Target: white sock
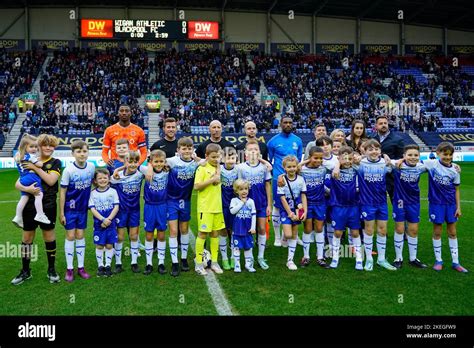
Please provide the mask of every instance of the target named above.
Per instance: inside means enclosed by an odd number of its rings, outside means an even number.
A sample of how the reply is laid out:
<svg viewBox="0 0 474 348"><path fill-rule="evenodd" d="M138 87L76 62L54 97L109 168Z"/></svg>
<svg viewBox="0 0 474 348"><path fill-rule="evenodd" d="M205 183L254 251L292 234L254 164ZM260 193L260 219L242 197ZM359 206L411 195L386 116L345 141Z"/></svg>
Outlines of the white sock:
<svg viewBox="0 0 474 348"><path fill-rule="evenodd" d="M69 270L74 268L73 264L74 254L74 247L75 241L70 241L66 239L65 240L65 246L64 246L66 258L67 265L67 269L69 269Z"/></svg>
<svg viewBox="0 0 474 348"><path fill-rule="evenodd" d="M76 246L75 244L76 251L76 255L78 264L78 268L82 268L84 267L85 249L86 241L85 243L85 238L81 238L83 239L76 239Z"/></svg>
<svg viewBox="0 0 474 348"><path fill-rule="evenodd" d="M29 199L29 197L28 195L24 195L23 197L22 195L17 205L16 210L16 216L22 218L22 215L24 208L26 205Z"/></svg>
<svg viewBox="0 0 474 348"><path fill-rule="evenodd" d="M147 265L152 265L153 250L153 246L154 242L152 241L145 241L145 245L146 261Z"/></svg>
<svg viewBox="0 0 474 348"><path fill-rule="evenodd" d="M187 259L188 248L189 242L189 232L186 234L181 234L181 259Z"/></svg>
<svg viewBox="0 0 474 348"><path fill-rule="evenodd" d="M245 266L247 269L251 267L253 263L254 260L253 255L252 249L248 249L250 250L244 250L245 264Z"/></svg>
<svg viewBox="0 0 474 348"><path fill-rule="evenodd" d="M371 236L364 232L364 245L366 260L370 260L369 261L373 260L372 254L373 248L373 235Z"/></svg>
<svg viewBox="0 0 474 348"><path fill-rule="evenodd" d="M296 248L297 243L297 239L288 239L288 257L287 262L292 261L293 261Z"/></svg>
<svg viewBox="0 0 474 348"><path fill-rule="evenodd" d="M328 242L331 249L332 246L332 242L334 233L334 229L330 223L326 223L326 233L328 240Z"/></svg>
<svg viewBox="0 0 474 348"><path fill-rule="evenodd" d="M404 238L404 234L400 234L396 232L395 231L394 236L395 255L395 259L399 261L402 261L403 259L403 254Z"/></svg>
<svg viewBox="0 0 474 348"><path fill-rule="evenodd" d="M178 263L178 244L177 237L169 237L169 246L172 263Z"/></svg>
<svg viewBox="0 0 474 348"><path fill-rule="evenodd" d="M312 234L310 233L303 233L302 240L303 240L303 244L304 258L310 259L310 247L312 238Z"/></svg>
<svg viewBox="0 0 474 348"><path fill-rule="evenodd" d="M113 254L114 256L114 251L111 247L111 249L106 249L105 252L106 259L105 260L105 265L106 267L110 267L112 262Z"/></svg>
<svg viewBox="0 0 474 348"><path fill-rule="evenodd" d="M260 235L259 233L258 238L258 258L264 258L265 249L266 245L266 235Z"/></svg>
<svg viewBox="0 0 474 348"><path fill-rule="evenodd" d="M350 230L346 230L347 232L345 233L348 233L348 242L350 246L353 246L353 238Z"/></svg>
<svg viewBox="0 0 474 348"><path fill-rule="evenodd" d="M339 260L341 237L334 237L332 240L332 247L333 251L332 256L332 260L338 262Z"/></svg>
<svg viewBox="0 0 474 348"><path fill-rule="evenodd" d="M360 236L358 237L353 237L352 239L355 250L356 262L362 261L361 244L361 240Z"/></svg>
<svg viewBox="0 0 474 348"><path fill-rule="evenodd" d="M219 236L219 250L223 261L226 260L228 260L227 249L227 236Z"/></svg>
<svg viewBox="0 0 474 348"><path fill-rule="evenodd" d="M376 240L377 244L377 248L378 256L377 260L380 261L380 262L385 260L386 250L386 243L387 237L385 236L381 236L377 234Z"/></svg>
<svg viewBox="0 0 474 348"><path fill-rule="evenodd" d="M104 258L104 249L96 249L96 258L98 265L98 267L102 267L105 265L103 264Z"/></svg>
<svg viewBox="0 0 474 348"><path fill-rule="evenodd" d="M138 244L139 246L138 240L136 241L130 241L131 249L131 264L135 264L137 263L138 253Z"/></svg>
<svg viewBox="0 0 474 348"><path fill-rule="evenodd" d="M434 238L433 241L433 245L435 256L436 261L442 262L441 251L441 239L435 240Z"/></svg>
<svg viewBox="0 0 474 348"><path fill-rule="evenodd" d="M166 241L162 241L164 242L158 240L157 248L158 250L158 264L164 264L166 247Z"/></svg>
<svg viewBox="0 0 474 348"><path fill-rule="evenodd" d="M408 234L407 236L407 240L409 252L409 257L410 261L414 261L417 257L417 253L418 237L410 237Z"/></svg>
<svg viewBox="0 0 474 348"><path fill-rule="evenodd" d="M240 260L240 249L238 248L233 248L233 254L235 265L234 269L239 270L241 269Z"/></svg>
<svg viewBox="0 0 474 348"><path fill-rule="evenodd" d="M452 238L448 238L449 244L450 249L452 258L452 262L456 264L459 264L458 247L458 242L457 238L451 239Z"/></svg>
<svg viewBox="0 0 474 348"><path fill-rule="evenodd" d="M114 244L115 254L115 259L116 265L118 265L122 264L122 262L121 258L122 254L123 242L118 242Z"/></svg>
<svg viewBox="0 0 474 348"><path fill-rule="evenodd" d="M274 230L275 238L275 240L281 240L282 235L281 237L280 227L281 223L280 218L280 211L278 208L274 207L273 206L272 213L272 222Z"/></svg>
<svg viewBox="0 0 474 348"><path fill-rule="evenodd" d="M317 251L317 259L323 259L324 255L324 234L323 232L317 233L316 231L315 235Z"/></svg>

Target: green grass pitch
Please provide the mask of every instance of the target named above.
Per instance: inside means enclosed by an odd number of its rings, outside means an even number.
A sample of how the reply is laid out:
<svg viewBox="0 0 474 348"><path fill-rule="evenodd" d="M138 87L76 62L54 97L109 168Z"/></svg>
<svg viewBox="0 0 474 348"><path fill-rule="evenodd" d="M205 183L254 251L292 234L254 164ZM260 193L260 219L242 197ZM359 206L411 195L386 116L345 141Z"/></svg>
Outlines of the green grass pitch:
<svg viewBox="0 0 474 348"><path fill-rule="evenodd" d="M293 272L287 271L285 264L288 249L273 247L273 236L267 245L266 257L270 266L268 272L257 268L257 274L225 272L217 278L234 312L243 315L474 315L474 298L472 294L472 273L461 274L449 268L451 259L445 232L443 236L443 257L446 267L440 274L431 269L434 259L431 238L431 226L427 220L427 178L424 174L421 184L423 196L418 256L431 267L425 270L414 269L406 264L400 271L392 272L375 267L374 272L358 272L354 270L354 258L342 258L338 270L323 270L314 263L315 245L311 246L312 263L310 267ZM19 193L14 189L14 183L17 178L17 170L2 170L0 174L0 309L0 315L218 315L204 279L192 271L175 278L169 275L161 276L155 271L152 276L133 274L127 266L130 260L129 256L123 257L126 272L108 279L92 277L88 280L77 279L70 285L63 280L58 284L49 284L46 275L47 262L41 234L39 229L34 243L38 246L38 260L31 264L33 278L19 286L10 285L10 281L21 269L21 259L10 252L6 252L12 244L18 245L21 241L21 231L11 223ZM461 184L462 216L458 224L459 251L461 263L470 270L474 272L474 164L462 164ZM92 239L91 213L86 239L86 269L94 276L97 267ZM56 268L63 279L65 270L64 243L64 229L58 222L56 231L58 248ZM389 221L387 257L391 261L394 257L393 236L393 222ZM302 256L302 247L298 247L294 261L299 261ZM138 259L142 270L146 262L143 255ZM408 260L408 250L405 244L403 257ZM194 216L191 223L192 230L197 231ZM170 270L170 257L167 250L167 269ZM144 240L143 228L140 239Z"/></svg>

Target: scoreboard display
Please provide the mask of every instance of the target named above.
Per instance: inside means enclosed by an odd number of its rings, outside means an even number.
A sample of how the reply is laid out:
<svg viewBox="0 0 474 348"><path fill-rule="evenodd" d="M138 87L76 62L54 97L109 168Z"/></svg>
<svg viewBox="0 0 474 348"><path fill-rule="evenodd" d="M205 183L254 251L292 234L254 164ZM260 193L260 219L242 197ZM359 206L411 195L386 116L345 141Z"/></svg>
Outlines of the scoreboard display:
<svg viewBox="0 0 474 348"><path fill-rule="evenodd" d="M110 39L133 40L171 40L175 41L202 40L219 40L219 23L207 21L194 21L150 20L95 19L81 19L81 38L88 39Z"/></svg>

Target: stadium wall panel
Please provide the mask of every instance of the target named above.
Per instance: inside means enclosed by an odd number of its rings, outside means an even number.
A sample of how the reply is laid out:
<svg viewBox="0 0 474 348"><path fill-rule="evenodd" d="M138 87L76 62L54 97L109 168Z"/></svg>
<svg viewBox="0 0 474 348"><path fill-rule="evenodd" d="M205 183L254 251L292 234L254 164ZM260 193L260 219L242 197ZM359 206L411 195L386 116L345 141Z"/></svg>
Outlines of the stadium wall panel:
<svg viewBox="0 0 474 348"><path fill-rule="evenodd" d="M386 23L367 21L361 21L361 44L399 44L399 25L394 23Z"/></svg>
<svg viewBox="0 0 474 348"><path fill-rule="evenodd" d="M46 11L46 10L39 8L32 8L30 11L30 33L31 39L35 39L66 40L75 40L75 30L76 21L70 19L69 11L73 8L51 8Z"/></svg>
<svg viewBox="0 0 474 348"><path fill-rule="evenodd" d="M227 42L257 42L266 43L266 14L260 13L225 12L225 38Z"/></svg>
<svg viewBox="0 0 474 348"><path fill-rule="evenodd" d="M316 24L316 43L348 43L355 44L356 38L356 20L329 18L319 18L318 16ZM310 36L308 39L310 40Z"/></svg>
<svg viewBox="0 0 474 348"><path fill-rule="evenodd" d="M3 32L11 23L24 9L18 9L0 9L0 32ZM24 39L25 16L22 16L5 34L2 38L9 39Z"/></svg>
<svg viewBox="0 0 474 348"><path fill-rule="evenodd" d="M409 25L405 25L406 37L406 44L432 44L443 45L443 30L440 28L424 27Z"/></svg>
<svg viewBox="0 0 474 348"><path fill-rule="evenodd" d="M311 16L295 16L295 19L290 20L287 15L271 15L280 25L293 39L297 43L311 43L311 29L312 31ZM292 43L288 38L272 20L271 25L271 34L272 42L279 43Z"/></svg>

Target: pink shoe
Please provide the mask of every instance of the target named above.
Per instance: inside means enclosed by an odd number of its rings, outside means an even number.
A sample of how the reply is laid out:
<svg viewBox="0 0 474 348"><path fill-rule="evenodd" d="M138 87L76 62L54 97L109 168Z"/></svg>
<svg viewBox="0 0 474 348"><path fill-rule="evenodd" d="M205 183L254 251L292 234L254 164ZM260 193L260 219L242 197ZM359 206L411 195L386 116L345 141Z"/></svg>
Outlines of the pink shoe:
<svg viewBox="0 0 474 348"><path fill-rule="evenodd" d="M74 274L73 269L67 269L66 275L65 276L65 280L68 282L73 282L74 280Z"/></svg>
<svg viewBox="0 0 474 348"><path fill-rule="evenodd" d="M459 272L464 273L468 273L468 270L464 268L464 267L459 264L453 263L452 266L453 269Z"/></svg>
<svg viewBox="0 0 474 348"><path fill-rule="evenodd" d="M442 270L443 266L443 261L436 261L433 267L434 270L439 272L440 271Z"/></svg>
<svg viewBox="0 0 474 348"><path fill-rule="evenodd" d="M78 274L81 278L85 279L89 279L90 277L90 276L86 271L84 268L78 268Z"/></svg>

